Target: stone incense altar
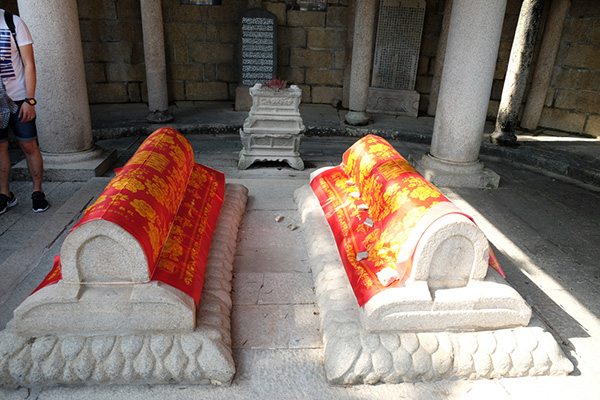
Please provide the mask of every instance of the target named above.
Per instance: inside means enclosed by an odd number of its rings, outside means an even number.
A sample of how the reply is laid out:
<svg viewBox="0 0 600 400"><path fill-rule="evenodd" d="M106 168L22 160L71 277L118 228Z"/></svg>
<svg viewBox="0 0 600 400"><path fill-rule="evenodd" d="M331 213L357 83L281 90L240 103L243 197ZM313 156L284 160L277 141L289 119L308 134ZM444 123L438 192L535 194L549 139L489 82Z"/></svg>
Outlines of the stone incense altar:
<svg viewBox="0 0 600 400"><path fill-rule="evenodd" d="M428 182L382 138L368 134L344 153L342 165L315 171L311 176L311 184L300 188L295 194L302 218L315 284L322 325L326 377L330 383L343 384L414 381L459 378L467 379L569 374L574 368L541 322L531 319L531 308L505 280L486 238L470 217L459 210L436 188Z"/></svg>
<svg viewBox="0 0 600 400"><path fill-rule="evenodd" d="M247 189L240 185L226 185L223 174L195 163L193 150L185 138L173 129L163 128L149 136L66 237L52 270L45 280L14 312L14 318L0 334L0 384L4 387L93 384L136 383L157 383L230 384L235 371L231 350L230 320L232 264L235 250L238 226L247 201Z"/></svg>
<svg viewBox="0 0 600 400"><path fill-rule="evenodd" d="M248 116L240 130L243 147L239 155L238 169L246 169L256 161L286 161L293 169L304 170L304 164L300 156L299 150L302 134L305 129L299 110L299 105L301 101L301 90L295 84L288 88L284 87L280 88L260 84L256 84L249 90L252 97L252 106Z"/></svg>

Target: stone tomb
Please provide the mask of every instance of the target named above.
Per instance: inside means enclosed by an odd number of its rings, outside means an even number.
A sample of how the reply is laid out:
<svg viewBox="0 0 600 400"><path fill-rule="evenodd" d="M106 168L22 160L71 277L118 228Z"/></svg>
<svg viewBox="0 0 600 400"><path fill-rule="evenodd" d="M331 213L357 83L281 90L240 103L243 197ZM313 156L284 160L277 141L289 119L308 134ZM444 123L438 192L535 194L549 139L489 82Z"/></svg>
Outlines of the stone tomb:
<svg viewBox="0 0 600 400"><path fill-rule="evenodd" d="M365 309L358 307L329 227L318 202L310 187L306 184L294 194L300 211L314 279L324 346L324 366L327 381L332 384L392 383L454 379L471 379L549 375L568 375L574 368L540 320L532 319L527 326L495 329L437 330L420 329L412 323L403 328L402 321L423 319L431 325L444 324L449 319L459 318L458 310L428 314L418 303L413 308L410 297L401 296L396 299L378 299L376 295L370 302L385 313L377 316L370 312L371 303ZM484 281L490 285L495 282L501 291L506 289L506 283L491 270ZM468 307L477 303L472 299L462 298L456 304ZM433 299L430 295L414 300L432 303ZM452 305L447 297L440 304ZM416 283L426 288L426 282Z"/></svg>
<svg viewBox="0 0 600 400"><path fill-rule="evenodd" d="M418 224L403 244L396 264L399 265L404 247L415 246L406 279L364 298L364 291L376 286L377 278L365 270L372 264L361 264L358 251L367 243L355 243L360 236L351 233L353 230L376 233L379 226L383 235L383 224L391 219L380 220L374 210L373 217L366 220L372 230L354 222L357 214L352 205L353 200L337 199L344 191L352 191L349 197L367 205L358 214L380 208L372 203L379 192L388 196L397 185L406 182L413 189L397 192L409 199L425 192L414 189L417 177L390 179L390 168L395 163L400 166L399 171L411 171L404 159L378 159L375 154L363 155L375 174L385 170L390 185L374 191L374 188L381 182L349 155L347 168L341 174L335 166L312 172L311 181L317 181L330 200L324 204L336 211L328 218L343 222L335 237L312 186L306 185L294 193L302 221L317 294L324 343L325 373L330 384L391 383L452 378L476 379L535 375L566 375L574 369L542 322L531 318L531 309L516 291L488 265L489 244L477 225L460 213L452 212L427 223L424 231L418 229ZM342 242L344 260L349 260L349 271L344 266L336 240L341 231L356 239ZM320 179L320 174L335 169L335 175L326 175L341 183L340 193ZM410 215L411 200L397 202L386 199L385 208L400 204L399 210ZM354 196L356 188L372 187L372 192ZM349 278L373 285L351 284ZM376 250L368 255L369 260L384 250ZM380 142L373 148L383 153ZM386 241L396 243L394 237L386 237ZM356 188L344 187L356 181ZM345 175L350 170L358 175Z"/></svg>
<svg viewBox="0 0 600 400"><path fill-rule="evenodd" d="M256 84L249 90L252 97L252 107L240 131L243 148L239 155L238 169L245 169L255 162L260 161L286 161L293 169L304 170L304 164L300 156L299 150L302 134L305 129L299 110L302 91L295 85L281 89L266 87L260 84Z"/></svg>
<svg viewBox="0 0 600 400"><path fill-rule="evenodd" d="M230 291L238 228L247 200L247 189L241 185L228 185L210 179L213 172L194 163L189 179L175 177L187 160L193 164L193 151L185 139L174 131L163 128L148 138L128 163L96 201L66 238L61 249L61 269L54 268L42 285L15 310L14 317L0 334L0 385L10 388L57 385L154 383L229 384L235 372L231 348L230 315L232 305ZM225 186L218 216L209 212L213 199L217 185ZM172 221L163 218L159 204L151 204L157 195L165 208L170 207L177 212ZM112 216L129 218L141 228L147 223L158 230L133 229L121 219L111 220ZM158 132L164 139L142 149ZM185 188L179 201L174 194L182 181ZM177 288L198 281L191 291ZM157 271L167 272L167 279L157 280ZM156 252L147 252L146 246L160 246ZM98 209L103 218L88 218ZM206 215L214 215L214 222L206 222ZM152 254L160 255L152 268ZM170 146L164 143L188 144L182 147ZM164 171L162 177L146 171ZM163 231L168 239L156 241ZM204 266L202 275L191 275ZM165 231L160 228L161 223L170 228ZM151 241L143 240L145 231ZM129 164L136 156L139 163ZM204 245L209 238L210 250ZM128 203L115 204L126 199ZM175 268L171 261L179 262Z"/></svg>

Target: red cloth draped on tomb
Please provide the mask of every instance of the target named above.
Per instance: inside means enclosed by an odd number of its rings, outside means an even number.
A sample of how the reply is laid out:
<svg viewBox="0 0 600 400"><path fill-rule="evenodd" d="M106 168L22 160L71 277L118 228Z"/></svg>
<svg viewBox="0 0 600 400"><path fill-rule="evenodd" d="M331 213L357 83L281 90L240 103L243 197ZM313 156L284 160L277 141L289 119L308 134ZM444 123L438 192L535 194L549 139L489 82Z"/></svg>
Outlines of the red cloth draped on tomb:
<svg viewBox="0 0 600 400"><path fill-rule="evenodd" d="M147 259L151 280L160 281L181 290L199 302L210 243L223 200L225 179L222 173L194 163L194 155L190 144L181 134L169 128L161 128L148 137L124 167L120 169L93 205L88 208L73 230L89 221L101 219L115 223L135 237L142 247ZM60 261L58 256L52 271L36 290L60 280Z"/></svg>
<svg viewBox="0 0 600 400"><path fill-rule="evenodd" d="M441 216L451 213L463 213L457 208L436 188L424 178L385 140L376 136L368 135L357 142L344 153L342 165L321 172L312 180L311 186L321 205L331 228L347 274L359 305L363 306L370 298L386 288L379 280L376 274L388 266L397 270L399 279L387 287L401 286L410 274L412 256L420 238L429 225ZM502 274L498 264L490 251L491 265Z"/></svg>

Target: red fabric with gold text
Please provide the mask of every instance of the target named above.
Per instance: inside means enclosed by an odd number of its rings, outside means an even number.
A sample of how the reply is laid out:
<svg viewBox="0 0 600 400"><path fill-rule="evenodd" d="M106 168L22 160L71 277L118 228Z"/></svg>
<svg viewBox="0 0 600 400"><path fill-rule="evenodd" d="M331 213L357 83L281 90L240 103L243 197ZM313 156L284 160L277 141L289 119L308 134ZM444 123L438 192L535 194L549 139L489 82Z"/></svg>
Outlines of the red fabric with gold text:
<svg viewBox="0 0 600 400"><path fill-rule="evenodd" d="M207 258L221 206L223 202L225 181L223 174L203 166L194 165L186 193L180 207L171 231L165 243L152 276L152 280L160 281L181 290L194 298L196 305L198 305L203 285Z"/></svg>
<svg viewBox="0 0 600 400"><path fill-rule="evenodd" d="M321 205L334 236L345 269L359 305L364 305L370 298L388 287L396 287L403 284L410 274L411 260L418 241L426 228L439 217L449 213L462 213L436 188L424 178L385 140L369 134L357 142L344 153L342 165L323 171L312 180L311 186ZM387 287L381 284L376 274L387 266L397 270L399 279Z"/></svg>
<svg viewBox="0 0 600 400"><path fill-rule="evenodd" d="M124 167L120 169L93 205L87 209L80 221L74 226L73 230L89 221L101 219L115 223L135 237L142 247L147 259L150 277L179 289L193 297L198 305L212 235L223 200L225 179L222 173L194 163L193 151L187 139L171 128L161 128L148 137ZM54 269L36 290L57 281L57 271L60 267L60 261L56 259Z"/></svg>

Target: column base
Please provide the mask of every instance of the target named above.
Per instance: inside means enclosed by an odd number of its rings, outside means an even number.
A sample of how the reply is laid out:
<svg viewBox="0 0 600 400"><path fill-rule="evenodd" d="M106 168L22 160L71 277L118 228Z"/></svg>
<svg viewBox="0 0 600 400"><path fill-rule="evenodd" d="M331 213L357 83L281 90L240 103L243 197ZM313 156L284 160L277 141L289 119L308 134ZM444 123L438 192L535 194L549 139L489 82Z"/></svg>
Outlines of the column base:
<svg viewBox="0 0 600 400"><path fill-rule="evenodd" d="M517 146L517 137L514 132L498 130L495 130L490 136L490 142L497 145L505 146L509 147L513 147Z"/></svg>
<svg viewBox="0 0 600 400"><path fill-rule="evenodd" d="M494 172L485 168L481 161L466 163L460 163L447 161L436 158L428 153L417 160L414 156L409 156L409 162L429 181L433 184L440 187L453 187L484 188L493 189L499 187L500 176Z"/></svg>
<svg viewBox="0 0 600 400"><path fill-rule="evenodd" d="M361 126L366 125L370 122L371 118L366 112L362 111L350 111L346 114L345 118L345 122L350 125L355 126Z"/></svg>
<svg viewBox="0 0 600 400"><path fill-rule="evenodd" d="M102 176L118 160L117 150L109 150L95 146L91 149L86 151L73 153L65 153L59 154L42 152L44 167L43 177L44 181L86 181L94 177ZM16 180L30 180L31 176L28 169L26 158L12 167L12 178Z"/></svg>
<svg viewBox="0 0 600 400"><path fill-rule="evenodd" d="M146 118L147 121L151 123L162 123L169 122L173 120L173 117L168 110L164 110L166 111L150 111L149 115Z"/></svg>

